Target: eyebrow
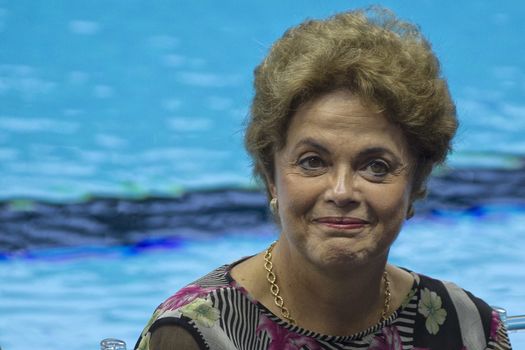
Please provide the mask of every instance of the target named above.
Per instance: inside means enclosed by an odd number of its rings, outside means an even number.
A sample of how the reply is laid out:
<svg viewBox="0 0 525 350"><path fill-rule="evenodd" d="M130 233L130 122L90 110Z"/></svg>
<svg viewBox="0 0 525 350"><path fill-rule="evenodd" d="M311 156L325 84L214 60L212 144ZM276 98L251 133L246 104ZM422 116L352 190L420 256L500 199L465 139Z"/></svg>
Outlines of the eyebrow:
<svg viewBox="0 0 525 350"><path fill-rule="evenodd" d="M400 162L400 158L395 153L388 149L383 147L372 147L364 150L359 153L359 156L364 157L382 154L387 154L394 158L397 162Z"/></svg>
<svg viewBox="0 0 525 350"><path fill-rule="evenodd" d="M329 153L328 149L312 138L306 138L301 140L293 147L296 149L302 146L309 146L319 150L320 151L324 153Z"/></svg>

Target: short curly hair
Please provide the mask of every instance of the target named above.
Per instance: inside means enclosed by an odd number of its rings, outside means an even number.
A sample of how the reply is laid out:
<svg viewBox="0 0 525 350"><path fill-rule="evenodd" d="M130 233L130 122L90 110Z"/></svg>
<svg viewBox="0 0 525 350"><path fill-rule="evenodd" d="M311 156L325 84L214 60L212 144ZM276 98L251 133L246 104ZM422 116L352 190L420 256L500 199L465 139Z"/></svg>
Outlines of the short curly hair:
<svg viewBox="0 0 525 350"><path fill-rule="evenodd" d="M253 160L254 174L266 184L265 175L274 180L274 154L285 146L288 125L296 110L302 103L338 89L346 89L355 94L363 101L379 108L388 119L400 126L407 140L412 153L416 160L412 192L413 201L426 195L426 182L434 166L444 162L451 147L451 141L458 127L455 106L451 98L446 81L441 75L439 62L430 45L415 25L400 20L390 11L381 7L371 8L340 13L323 20L308 20L290 29L272 46L268 55L255 70L254 87L255 91L245 136L245 145Z"/></svg>

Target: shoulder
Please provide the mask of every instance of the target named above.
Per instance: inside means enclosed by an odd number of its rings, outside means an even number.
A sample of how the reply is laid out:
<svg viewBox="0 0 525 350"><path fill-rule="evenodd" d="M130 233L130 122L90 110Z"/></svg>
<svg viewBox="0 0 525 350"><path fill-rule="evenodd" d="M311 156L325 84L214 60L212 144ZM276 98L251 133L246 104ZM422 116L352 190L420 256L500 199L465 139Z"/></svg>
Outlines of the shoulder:
<svg viewBox="0 0 525 350"><path fill-rule="evenodd" d="M222 288L226 288L230 286L230 281L228 274L229 265L224 265L212 271L206 275L187 285L165 300L159 307L160 310L165 311L176 310L188 305L198 299L206 299L207 296L217 290Z"/></svg>
<svg viewBox="0 0 525 350"><path fill-rule="evenodd" d="M170 345L191 349L206 348L200 328L211 328L220 317L220 313L213 301L213 294L225 289L231 288L231 281L228 274L230 265L224 265L212 271L206 275L187 285L168 298L161 304L157 308L141 334L135 348L142 350L171 349Z"/></svg>
<svg viewBox="0 0 525 350"><path fill-rule="evenodd" d="M461 319L466 318L472 319L478 317L484 326L490 326L490 320L493 309L483 300L477 297L470 292L449 281L440 280L420 274L416 274L418 277L419 291L420 289L422 303L428 300L440 300L443 307L452 312L455 312L457 317Z"/></svg>
<svg viewBox="0 0 525 350"><path fill-rule="evenodd" d="M442 338L444 343L441 345L451 348L462 345L469 349L487 349L498 336L498 331L504 331L504 327L501 322L497 313L483 300L477 297L468 291L451 282L440 280L423 275L413 273L416 279L419 296L418 307L418 315L419 321L415 331L423 338L431 337L435 339Z"/></svg>

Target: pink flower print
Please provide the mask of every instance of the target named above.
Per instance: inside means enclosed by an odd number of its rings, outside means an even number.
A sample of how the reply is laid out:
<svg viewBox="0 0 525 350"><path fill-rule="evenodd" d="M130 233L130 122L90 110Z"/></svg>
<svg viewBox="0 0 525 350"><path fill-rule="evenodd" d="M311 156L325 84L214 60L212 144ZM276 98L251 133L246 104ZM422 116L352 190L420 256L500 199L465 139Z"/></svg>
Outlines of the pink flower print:
<svg viewBox="0 0 525 350"><path fill-rule="evenodd" d="M498 331L501 325L501 320L499 314L495 311L493 309L492 313L490 331L490 339L496 341L498 341Z"/></svg>
<svg viewBox="0 0 525 350"><path fill-rule="evenodd" d="M368 350L403 350L402 342L401 338L396 327L393 326L383 328L382 333L374 338Z"/></svg>
<svg viewBox="0 0 525 350"><path fill-rule="evenodd" d="M216 289L217 288L202 288L201 286L194 284L185 287L180 290L174 295L167 299L161 306L161 310L175 310L179 308L188 304L197 298L204 297L207 293Z"/></svg>
<svg viewBox="0 0 525 350"><path fill-rule="evenodd" d="M402 350L403 346L401 338L396 327L393 326L383 328L382 333L374 338L368 350ZM430 350L429 348L413 347L412 350Z"/></svg>
<svg viewBox="0 0 525 350"><path fill-rule="evenodd" d="M271 339L269 346L266 350L300 350L303 346L307 346L309 350L322 350L319 344L312 338L290 331L274 322L262 314L259 320L259 325L256 331L258 335L262 330L267 332Z"/></svg>

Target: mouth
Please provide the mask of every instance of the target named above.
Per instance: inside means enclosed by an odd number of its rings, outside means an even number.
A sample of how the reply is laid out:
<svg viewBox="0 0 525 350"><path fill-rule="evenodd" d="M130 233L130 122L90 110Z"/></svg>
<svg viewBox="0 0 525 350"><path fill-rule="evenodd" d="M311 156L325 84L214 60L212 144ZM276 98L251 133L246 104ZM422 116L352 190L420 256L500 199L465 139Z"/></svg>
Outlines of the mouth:
<svg viewBox="0 0 525 350"><path fill-rule="evenodd" d="M370 222L358 218L348 217L322 217L314 220L314 222L331 228L342 229L347 230L358 229L362 228Z"/></svg>

